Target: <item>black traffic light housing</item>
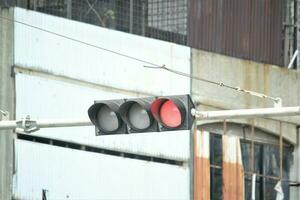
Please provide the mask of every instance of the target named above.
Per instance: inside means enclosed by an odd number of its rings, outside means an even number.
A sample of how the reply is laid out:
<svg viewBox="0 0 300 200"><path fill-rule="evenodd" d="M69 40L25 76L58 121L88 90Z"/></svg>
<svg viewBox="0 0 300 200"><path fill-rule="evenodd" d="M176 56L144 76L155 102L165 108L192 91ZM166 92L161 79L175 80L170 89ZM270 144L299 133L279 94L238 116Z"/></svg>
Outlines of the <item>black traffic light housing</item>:
<svg viewBox="0 0 300 200"><path fill-rule="evenodd" d="M193 124L194 118L191 114L191 109L195 107L189 95L177 95L175 96L151 97L128 99L107 100L103 101L97 101L89 108L88 113L90 119L96 127L96 135L124 134L131 133L153 132L162 131L185 130L189 130Z"/></svg>

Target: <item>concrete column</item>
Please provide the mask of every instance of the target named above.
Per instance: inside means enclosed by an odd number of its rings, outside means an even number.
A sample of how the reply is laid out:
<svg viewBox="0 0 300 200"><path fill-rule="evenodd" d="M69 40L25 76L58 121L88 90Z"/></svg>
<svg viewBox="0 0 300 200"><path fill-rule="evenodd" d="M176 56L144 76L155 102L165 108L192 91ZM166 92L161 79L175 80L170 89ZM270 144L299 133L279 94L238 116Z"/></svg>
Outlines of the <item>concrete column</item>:
<svg viewBox="0 0 300 200"><path fill-rule="evenodd" d="M0 18L0 109L3 110L8 111L10 115L10 119L15 119L15 84L14 79L11 75L11 67L13 64L13 54L14 48L13 43L14 29L13 23L4 19ZM1 131L0 134L0 200L12 200L12 187L13 165L13 136L12 131ZM0 15L1 17L13 19L13 8L0 8Z"/></svg>

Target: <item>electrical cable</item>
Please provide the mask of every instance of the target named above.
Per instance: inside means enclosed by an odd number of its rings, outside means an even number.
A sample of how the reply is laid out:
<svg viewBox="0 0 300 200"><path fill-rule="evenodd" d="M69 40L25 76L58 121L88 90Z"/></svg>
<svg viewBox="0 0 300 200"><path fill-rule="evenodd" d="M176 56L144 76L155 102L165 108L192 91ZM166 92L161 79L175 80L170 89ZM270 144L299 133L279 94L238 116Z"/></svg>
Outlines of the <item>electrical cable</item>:
<svg viewBox="0 0 300 200"><path fill-rule="evenodd" d="M280 101L280 98L277 98L260 93L248 90L243 89L239 87L236 87L225 84L222 82L217 82L194 76L175 70L168 68L164 65L159 65L155 63L138 58L125 54L115 51L99 46L86 42L55 32L38 27L27 23L12 19L1 16L0 17L2 19L20 24L45 32L76 42L92 47L98 49L112 53L120 56L140 62L151 65L152 66L144 66L145 68L160 69L168 71L175 74L189 78L196 80L205 82L209 83L230 89L238 91L258 97L262 98L266 98L271 100L277 103Z"/></svg>
<svg viewBox="0 0 300 200"><path fill-rule="evenodd" d="M182 72L165 67L165 65L159 67L145 66L143 67L157 69L162 69L170 72L175 74L190 78L196 80L206 82L217 85L221 87L223 87L238 91L249 94L253 96L259 97L262 98L266 98L271 100L277 103L280 99L260 93L244 89L240 88L241 87L236 87L225 84L222 82L217 82L202 78L195 76L190 75Z"/></svg>
<svg viewBox="0 0 300 200"><path fill-rule="evenodd" d="M32 28L35 29L55 35L72 41L86 45L94 48L109 52L120 56L140 62L148 64L159 67L161 66L149 61L143 60L132 56L108 49L103 47L86 42L61 34L45 29L27 23L12 19L1 16L0 17L0 18L5 20L13 22L27 26Z"/></svg>

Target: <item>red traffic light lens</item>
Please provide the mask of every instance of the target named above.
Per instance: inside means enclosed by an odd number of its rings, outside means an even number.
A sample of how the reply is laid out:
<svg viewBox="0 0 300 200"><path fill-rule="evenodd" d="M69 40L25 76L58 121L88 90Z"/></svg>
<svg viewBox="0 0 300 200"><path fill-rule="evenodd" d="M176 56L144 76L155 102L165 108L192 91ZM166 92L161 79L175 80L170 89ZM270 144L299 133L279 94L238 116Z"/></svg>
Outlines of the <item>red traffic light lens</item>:
<svg viewBox="0 0 300 200"><path fill-rule="evenodd" d="M181 113L178 107L173 101L169 100L167 100L162 104L159 113L160 111L160 118L162 123L166 126L171 128L175 128L181 125L182 123L182 118Z"/></svg>

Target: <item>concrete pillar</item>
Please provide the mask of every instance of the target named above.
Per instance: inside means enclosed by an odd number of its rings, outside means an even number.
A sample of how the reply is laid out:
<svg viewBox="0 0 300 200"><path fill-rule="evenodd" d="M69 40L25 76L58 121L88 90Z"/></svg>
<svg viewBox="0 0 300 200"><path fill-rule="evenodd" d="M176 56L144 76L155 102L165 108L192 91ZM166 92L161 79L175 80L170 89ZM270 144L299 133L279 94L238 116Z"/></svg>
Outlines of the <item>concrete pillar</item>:
<svg viewBox="0 0 300 200"><path fill-rule="evenodd" d="M13 64L13 54L14 48L13 43L14 37L13 39L14 34L13 23L10 21L0 18L0 109L3 110L8 111L10 115L10 119L15 119L15 84L14 79L11 75L11 67ZM12 187L13 165L13 136L12 131L0 131L0 200L12 200ZM13 8L0 8L0 15L1 17L13 19Z"/></svg>

